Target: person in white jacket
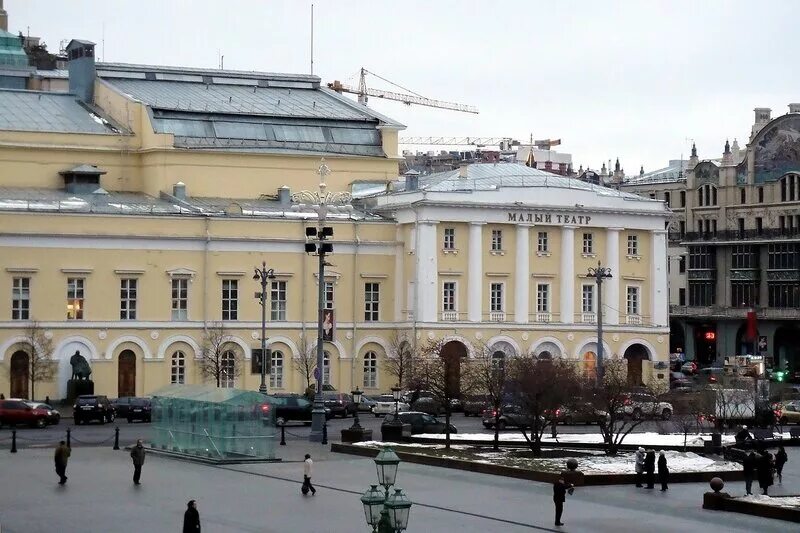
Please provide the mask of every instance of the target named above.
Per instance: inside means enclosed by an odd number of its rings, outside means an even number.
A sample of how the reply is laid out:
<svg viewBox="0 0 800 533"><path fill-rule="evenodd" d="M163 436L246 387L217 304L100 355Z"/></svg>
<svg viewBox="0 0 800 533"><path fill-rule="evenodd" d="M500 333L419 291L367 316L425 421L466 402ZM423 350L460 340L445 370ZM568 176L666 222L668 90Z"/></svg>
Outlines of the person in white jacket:
<svg viewBox="0 0 800 533"><path fill-rule="evenodd" d="M301 490L303 495L307 495L310 490L313 496L316 492L316 491L311 482L312 472L313 474L313 462L311 458L310 454L306 454L304 462L304 477L303 484Z"/></svg>
<svg viewBox="0 0 800 533"><path fill-rule="evenodd" d="M635 454L635 459L636 487L642 487L642 475L644 471L644 465L646 453L644 447L639 447Z"/></svg>

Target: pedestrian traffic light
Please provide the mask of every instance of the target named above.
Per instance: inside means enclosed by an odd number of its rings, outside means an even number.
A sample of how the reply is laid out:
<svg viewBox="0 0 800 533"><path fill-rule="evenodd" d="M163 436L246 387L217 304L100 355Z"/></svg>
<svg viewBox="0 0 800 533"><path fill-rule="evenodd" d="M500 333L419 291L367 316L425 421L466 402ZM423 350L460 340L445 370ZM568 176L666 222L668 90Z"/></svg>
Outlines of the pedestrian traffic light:
<svg viewBox="0 0 800 533"><path fill-rule="evenodd" d="M783 371L778 371L774 373L776 380L777 381L782 383L785 377L785 372Z"/></svg>

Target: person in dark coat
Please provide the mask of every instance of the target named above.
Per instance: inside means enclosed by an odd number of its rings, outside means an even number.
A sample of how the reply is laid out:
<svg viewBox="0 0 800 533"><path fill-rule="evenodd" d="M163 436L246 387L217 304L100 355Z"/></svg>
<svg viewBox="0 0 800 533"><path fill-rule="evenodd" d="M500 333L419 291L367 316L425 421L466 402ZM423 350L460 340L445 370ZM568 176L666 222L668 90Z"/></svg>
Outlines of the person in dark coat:
<svg viewBox="0 0 800 533"><path fill-rule="evenodd" d="M656 462L655 453L653 450L648 450L645 457L644 464L644 468L646 476L647 489L653 489L655 480L654 478L655 468L655 460Z"/></svg>
<svg viewBox="0 0 800 533"><path fill-rule="evenodd" d="M775 467L779 482L782 484L782 471L785 464L788 460L787 454L783 446L779 446L775 458Z"/></svg>
<svg viewBox="0 0 800 533"><path fill-rule="evenodd" d="M757 470L759 485L763 492L763 495L768 495L768 489L773 483L773 460L772 456L768 451L764 451L758 461L757 466Z"/></svg>
<svg viewBox="0 0 800 533"><path fill-rule="evenodd" d="M134 467L133 482L136 486L140 484L141 471L145 460L145 450L141 439L138 439L136 445L131 450L130 454Z"/></svg>
<svg viewBox="0 0 800 533"><path fill-rule="evenodd" d="M66 471L68 460L71 454L71 450L62 439L57 447L54 454L55 470L60 478L59 484L64 485L67 481Z"/></svg>
<svg viewBox="0 0 800 533"><path fill-rule="evenodd" d="M667 462L664 451L660 451L657 463L658 475L658 479L661 485L661 491L665 491L668 490L668 480L669 472Z"/></svg>
<svg viewBox="0 0 800 533"><path fill-rule="evenodd" d="M572 495L574 491L574 486L571 484L566 482L562 475L553 485L553 499L555 507L555 526L561 526L565 525L561 521L563 510L563 505L565 501L567 492Z"/></svg>
<svg viewBox="0 0 800 533"><path fill-rule="evenodd" d="M754 452L751 451L743 460L743 471L745 482L747 495L752 495L752 484L755 474L758 460Z"/></svg>
<svg viewBox="0 0 800 533"><path fill-rule="evenodd" d="M184 515L183 533L199 533L201 530L199 514L195 500L190 500L187 505L187 509Z"/></svg>

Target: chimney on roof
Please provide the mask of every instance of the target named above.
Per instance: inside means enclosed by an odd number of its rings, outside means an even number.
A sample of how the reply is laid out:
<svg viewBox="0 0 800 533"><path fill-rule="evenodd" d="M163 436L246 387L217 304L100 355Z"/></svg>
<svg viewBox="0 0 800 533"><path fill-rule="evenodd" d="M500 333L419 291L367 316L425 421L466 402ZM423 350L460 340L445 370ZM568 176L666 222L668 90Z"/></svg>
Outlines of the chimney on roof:
<svg viewBox="0 0 800 533"><path fill-rule="evenodd" d="M789 113L800 113L800 103L791 103L788 105L789 109ZM1 0L0 4L2 4Z"/></svg>
<svg viewBox="0 0 800 533"><path fill-rule="evenodd" d="M463 163L459 166L459 178L468 178L468 168L469 164Z"/></svg>
<svg viewBox="0 0 800 533"><path fill-rule="evenodd" d="M0 30L8 31L8 17L7 13L3 8L3 0L0 0Z"/></svg>
<svg viewBox="0 0 800 533"><path fill-rule="evenodd" d="M173 185L173 196L180 200L186 200L186 186L183 182L179 181Z"/></svg>
<svg viewBox="0 0 800 533"><path fill-rule="evenodd" d="M69 89L70 93L75 95L82 101L89 104L93 104L94 88L96 74L94 50L96 44L89 41L73 39L66 47L68 59Z"/></svg>
<svg viewBox="0 0 800 533"><path fill-rule="evenodd" d="M751 141L771 119L771 108L754 108L754 123L751 130Z"/></svg>
<svg viewBox="0 0 800 533"><path fill-rule="evenodd" d="M291 202L291 189L285 185L278 188L278 200L281 205L289 205Z"/></svg>

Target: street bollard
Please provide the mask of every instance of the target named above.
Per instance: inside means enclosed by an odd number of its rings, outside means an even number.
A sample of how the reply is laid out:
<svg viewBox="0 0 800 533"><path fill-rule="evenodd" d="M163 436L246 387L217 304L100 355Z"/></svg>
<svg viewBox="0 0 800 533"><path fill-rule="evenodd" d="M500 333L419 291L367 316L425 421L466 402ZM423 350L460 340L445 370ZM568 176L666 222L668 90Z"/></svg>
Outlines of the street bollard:
<svg viewBox="0 0 800 533"><path fill-rule="evenodd" d="M66 446L69 448L71 448L71 430L72 429L68 428L66 430Z"/></svg>
<svg viewBox="0 0 800 533"><path fill-rule="evenodd" d="M328 444L327 429L327 421L325 421L323 425L322 437L322 441L321 444L326 445Z"/></svg>
<svg viewBox="0 0 800 533"><path fill-rule="evenodd" d="M119 426L115 427L115 434L113 450L119 450Z"/></svg>
<svg viewBox="0 0 800 533"><path fill-rule="evenodd" d="M282 424L281 427L281 436L280 445L286 445L285 436L285 424Z"/></svg>
<svg viewBox="0 0 800 533"><path fill-rule="evenodd" d="M10 452L13 453L17 453L16 434L16 429L12 429L12 443Z"/></svg>

